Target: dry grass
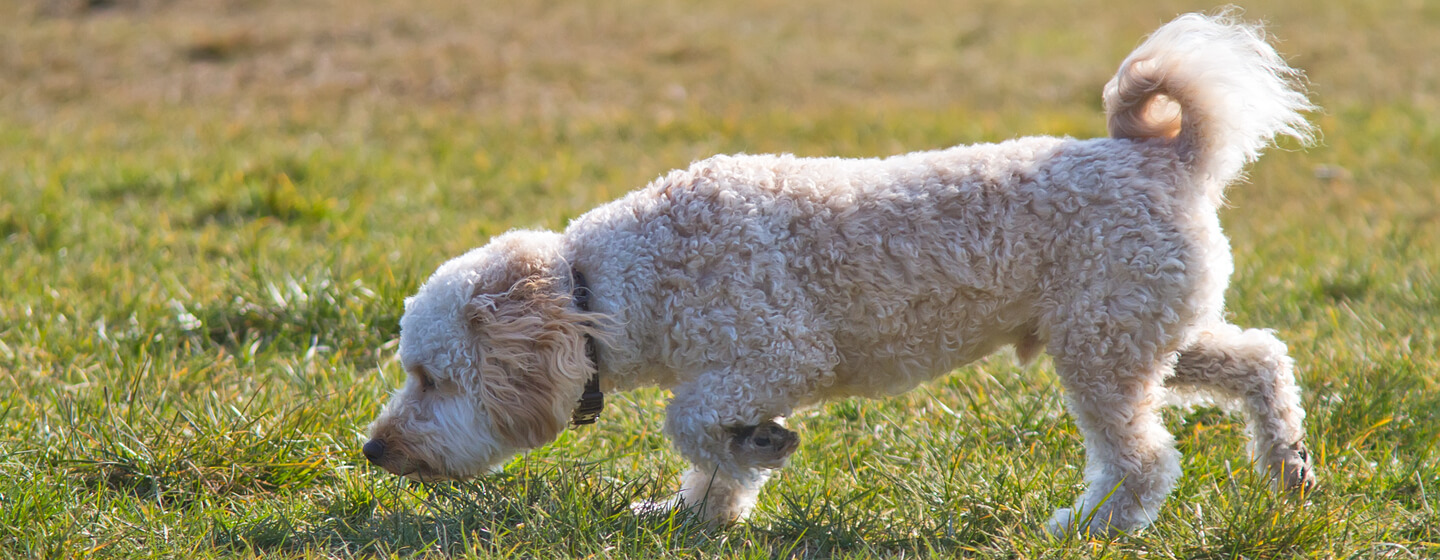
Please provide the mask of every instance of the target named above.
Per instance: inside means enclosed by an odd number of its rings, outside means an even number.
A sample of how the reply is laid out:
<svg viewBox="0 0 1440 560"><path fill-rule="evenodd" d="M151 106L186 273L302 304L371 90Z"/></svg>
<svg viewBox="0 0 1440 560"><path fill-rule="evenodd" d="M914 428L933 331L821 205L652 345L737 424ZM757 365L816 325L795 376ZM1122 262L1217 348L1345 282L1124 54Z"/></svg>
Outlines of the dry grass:
<svg viewBox="0 0 1440 560"><path fill-rule="evenodd" d="M1 23L0 77L6 84L0 108L38 118L67 107L114 113L200 107L241 118L254 114L327 113L336 109L407 112L437 108L506 116L670 115L688 105L712 113L869 107L1091 110L1110 68L1147 32L1179 12L1214 7L1193 2L1167 1L1116 6L1086 2L790 2L750 0L728 3L620 0L606 4L432 0L415 3L251 0L247 1L152 1L101 3L106 7L83 9L65 2L10 2ZM1433 29L1440 7L1420 0L1329 2L1265 0L1246 4L1252 16L1268 20L1290 59L1309 73L1322 103L1333 110L1398 102L1433 111L1440 102L1440 69L1433 55L1440 47Z"/></svg>

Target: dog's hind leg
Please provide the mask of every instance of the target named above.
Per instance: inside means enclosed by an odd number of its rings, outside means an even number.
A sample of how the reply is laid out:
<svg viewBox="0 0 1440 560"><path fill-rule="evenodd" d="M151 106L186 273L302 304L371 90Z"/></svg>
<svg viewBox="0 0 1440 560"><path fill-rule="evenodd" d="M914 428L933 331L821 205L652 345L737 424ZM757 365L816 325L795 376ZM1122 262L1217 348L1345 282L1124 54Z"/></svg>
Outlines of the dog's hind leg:
<svg viewBox="0 0 1440 560"><path fill-rule="evenodd" d="M1157 411L1162 394L1161 383L1168 365L1162 360L1136 363L1108 362L1093 355L1088 359L1056 356L1056 366L1066 390L1067 407L1084 437L1087 459L1085 474L1087 488L1073 508L1057 509L1046 527L1050 533L1058 536L1077 533L1100 537L1147 526L1153 521L1161 505L1180 475L1179 454Z"/></svg>
<svg viewBox="0 0 1440 560"><path fill-rule="evenodd" d="M1313 487L1317 482L1304 444L1304 414L1293 372L1293 363L1284 344L1268 331L1255 329L1245 330L1230 324L1219 324L1203 330L1180 352L1174 376L1166 380L1166 386L1180 394L1192 392L1238 402L1247 419L1251 450L1257 470L1270 477L1277 489L1297 491Z"/></svg>
<svg viewBox="0 0 1440 560"><path fill-rule="evenodd" d="M1185 317L1163 303L1179 300L1151 284L1105 284L1107 291L1149 294L1126 299L1078 298L1078 302L1104 302L1098 307L1075 305L1050 318L1052 336L1047 347L1065 391L1067 409L1084 437L1087 462L1085 470L1086 488L1073 507L1056 510L1046 527L1052 535L1088 534L1101 537L1145 527L1152 523L1181 473L1179 453L1158 412L1166 394L1163 381L1170 376Z"/></svg>

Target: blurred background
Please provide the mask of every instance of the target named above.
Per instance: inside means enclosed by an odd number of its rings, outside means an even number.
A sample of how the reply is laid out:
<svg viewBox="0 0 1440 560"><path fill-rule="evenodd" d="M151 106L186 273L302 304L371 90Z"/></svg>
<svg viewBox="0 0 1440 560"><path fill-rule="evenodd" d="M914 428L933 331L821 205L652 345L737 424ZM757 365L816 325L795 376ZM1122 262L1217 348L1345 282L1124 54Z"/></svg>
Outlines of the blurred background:
<svg viewBox="0 0 1440 560"><path fill-rule="evenodd" d="M1052 110L1093 107L1110 69L1148 32L1180 12L1215 9L1216 4L1190 1L1124 2L967 1L851 2L744 0L728 3L618 0L613 2L473 1L374 2L247 0L10 0L1 8L3 109L33 124L68 116L70 111L142 113L188 108L214 112L214 118L282 118L288 115L446 110L481 115L573 117L638 113L662 119L682 108L695 107L714 113L763 109L793 111L840 106ZM1308 71L1320 101L1333 112L1394 102L1434 111L1440 89L1434 34L1440 6L1422 0L1336 1L1258 0L1244 4L1247 19L1267 21L1289 61Z"/></svg>

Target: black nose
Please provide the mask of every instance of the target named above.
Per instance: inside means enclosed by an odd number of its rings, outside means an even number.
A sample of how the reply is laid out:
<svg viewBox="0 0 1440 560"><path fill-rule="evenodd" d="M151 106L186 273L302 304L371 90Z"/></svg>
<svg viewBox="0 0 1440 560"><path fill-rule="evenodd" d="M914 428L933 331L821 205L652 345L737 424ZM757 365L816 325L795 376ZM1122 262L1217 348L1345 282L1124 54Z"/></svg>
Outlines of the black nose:
<svg viewBox="0 0 1440 560"><path fill-rule="evenodd" d="M386 450L385 445L380 439L372 439L364 445L362 451L366 458L372 463L378 465Z"/></svg>

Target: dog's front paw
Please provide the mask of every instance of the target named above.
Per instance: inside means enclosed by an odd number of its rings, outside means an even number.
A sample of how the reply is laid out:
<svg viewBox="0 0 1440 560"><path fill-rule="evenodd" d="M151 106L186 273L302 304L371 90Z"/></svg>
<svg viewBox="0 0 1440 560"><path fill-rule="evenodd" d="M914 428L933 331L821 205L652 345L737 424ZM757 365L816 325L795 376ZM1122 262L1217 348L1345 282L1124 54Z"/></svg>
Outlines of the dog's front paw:
<svg viewBox="0 0 1440 560"><path fill-rule="evenodd" d="M630 508L633 513L640 516L668 516L677 510L681 505L680 499L677 497L666 500L644 500L635 502L630 504Z"/></svg>
<svg viewBox="0 0 1440 560"><path fill-rule="evenodd" d="M782 467L786 459L798 448L799 438L797 434L772 421L767 421L755 426L748 426L732 430L730 449L737 463L761 468L776 469Z"/></svg>

